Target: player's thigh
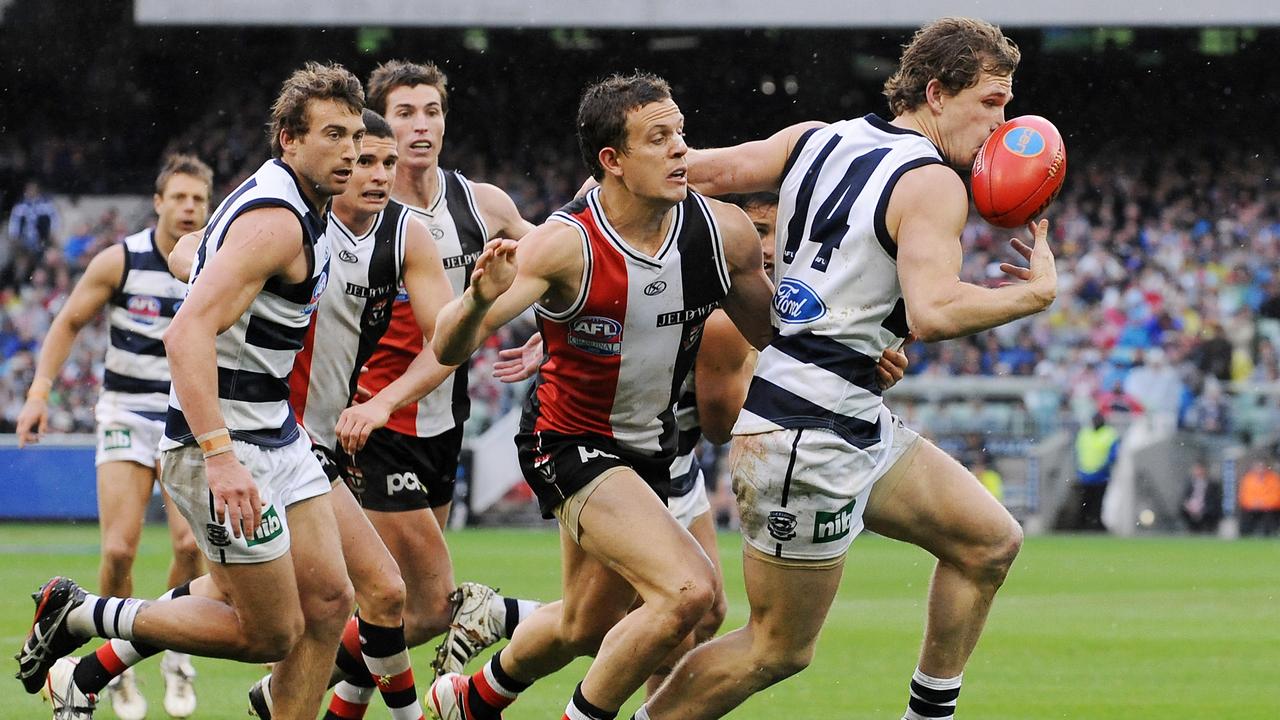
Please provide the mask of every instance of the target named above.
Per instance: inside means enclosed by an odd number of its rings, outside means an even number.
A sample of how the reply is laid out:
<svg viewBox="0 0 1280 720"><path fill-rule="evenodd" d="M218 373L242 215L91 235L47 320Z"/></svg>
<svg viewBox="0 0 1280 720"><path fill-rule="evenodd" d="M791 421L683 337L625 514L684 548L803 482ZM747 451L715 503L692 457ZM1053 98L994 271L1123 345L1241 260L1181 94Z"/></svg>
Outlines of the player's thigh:
<svg viewBox="0 0 1280 720"><path fill-rule="evenodd" d="M792 660L797 655L803 656L805 663L825 621L842 578L843 560L834 565L823 563L810 566L802 562L776 560L749 545L744 545L744 578L750 610L749 624L758 650Z"/></svg>
<svg viewBox="0 0 1280 720"><path fill-rule="evenodd" d="M567 636L575 633L601 636L622 618L637 602L637 594L631 583L608 567L605 563L589 554L573 539L570 533L562 529L560 535L562 570L561 619Z"/></svg>
<svg viewBox="0 0 1280 720"><path fill-rule="evenodd" d="M343 604L350 603L351 585L345 566L340 534L330 498L326 495L308 498L288 505L286 510L291 534L290 553L294 566L304 570L297 575L298 590L305 608L310 601ZM336 614L342 614L341 609L329 608Z"/></svg>
<svg viewBox="0 0 1280 720"><path fill-rule="evenodd" d="M919 438L903 456L872 488L864 518L868 528L879 534L918 545L940 558L951 560L966 549L1000 543L1017 531L1017 523L1007 511L966 468L925 438Z"/></svg>
<svg viewBox="0 0 1280 720"><path fill-rule="evenodd" d="M718 595L723 596L723 572L718 547L718 538L712 513L708 511L696 516L688 526L688 531L705 553L712 564L717 583Z"/></svg>
<svg viewBox="0 0 1280 720"><path fill-rule="evenodd" d="M399 567L408 591L408 602L425 601L431 596L449 593L453 587L453 572L448 548L433 509L420 509L400 512L364 511Z"/></svg>
<svg viewBox="0 0 1280 720"><path fill-rule="evenodd" d="M372 523L344 483L339 481L333 484L329 499L340 538L341 550L347 572L362 602L377 601L380 605L390 600L398 605L402 601L403 587L400 577L400 568Z"/></svg>
<svg viewBox="0 0 1280 720"><path fill-rule="evenodd" d="M131 461L108 461L96 467L99 519L102 537L107 541L121 541L135 547L140 535L145 514L155 482L154 469Z"/></svg>
<svg viewBox="0 0 1280 720"><path fill-rule="evenodd" d="M626 580L642 597L693 581L710 581L713 571L710 560L694 538L670 513L662 499L630 468L617 468L590 493L578 516L579 535L578 543L586 552Z"/></svg>
<svg viewBox="0 0 1280 720"><path fill-rule="evenodd" d="M276 629L293 625L300 629L303 619L294 561L290 554L286 553L274 559L259 563L209 563L209 576L212 580L212 588L199 579L193 583L193 594L224 600L234 607L242 629L250 633Z"/></svg>

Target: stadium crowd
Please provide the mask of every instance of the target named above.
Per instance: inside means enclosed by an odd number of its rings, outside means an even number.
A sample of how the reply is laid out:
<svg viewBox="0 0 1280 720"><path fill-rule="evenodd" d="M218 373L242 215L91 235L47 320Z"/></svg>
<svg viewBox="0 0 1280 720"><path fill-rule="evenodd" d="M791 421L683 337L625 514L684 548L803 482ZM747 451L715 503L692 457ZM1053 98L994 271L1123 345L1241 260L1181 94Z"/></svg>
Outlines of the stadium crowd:
<svg viewBox="0 0 1280 720"><path fill-rule="evenodd" d="M1216 433L1254 429L1280 411L1273 396L1231 392L1232 388L1280 381L1280 264L1280 199L1264 180L1274 170L1255 155L1203 150L1199 152L1144 160L1103 152L1073 159L1066 188L1049 213L1063 292L1049 313L962 340L909 347L912 375L1036 376L1069 400L1066 415L1085 419L1096 409L1146 415L1190 430ZM9 213L0 274L0 349L0 397L4 427L11 427L29 377L33 353L52 316L92 254L131 231L114 211L71 226L55 217L40 218L35 210L55 211L35 183ZM469 159L468 176L507 188L525 217L539 222L573 193L582 175L572 153L527 153L528 165L478 152L464 133L449 136L450 156ZM169 144L169 150L194 150L214 163L223 193L234 186L263 154L261 129L243 121L222 123L212 114ZM100 325L79 345L60 382L54 429L86 432L92 428L92 409L106 337ZM965 233L965 277L976 281L1001 282L999 263L1008 259L1007 231L990 226L973 214ZM479 411L491 418L513 400L487 379L487 361L475 365ZM526 329L513 331L507 342L517 342ZM56 192L56 176L42 176Z"/></svg>

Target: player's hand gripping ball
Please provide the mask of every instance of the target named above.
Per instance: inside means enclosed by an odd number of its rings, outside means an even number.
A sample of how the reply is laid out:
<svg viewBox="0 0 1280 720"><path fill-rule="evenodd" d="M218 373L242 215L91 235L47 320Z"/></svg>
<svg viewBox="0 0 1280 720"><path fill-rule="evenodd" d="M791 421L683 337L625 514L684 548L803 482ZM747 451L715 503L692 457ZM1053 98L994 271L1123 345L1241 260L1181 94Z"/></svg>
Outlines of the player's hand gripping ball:
<svg viewBox="0 0 1280 720"><path fill-rule="evenodd" d="M985 142L974 162L971 175L971 183L975 206L984 219L993 225L1005 228L1020 228L1039 216L1056 197L1062 186L1067 167L1065 147L1061 135L1051 122L1041 116L1027 115L1009 120L994 131Z"/></svg>

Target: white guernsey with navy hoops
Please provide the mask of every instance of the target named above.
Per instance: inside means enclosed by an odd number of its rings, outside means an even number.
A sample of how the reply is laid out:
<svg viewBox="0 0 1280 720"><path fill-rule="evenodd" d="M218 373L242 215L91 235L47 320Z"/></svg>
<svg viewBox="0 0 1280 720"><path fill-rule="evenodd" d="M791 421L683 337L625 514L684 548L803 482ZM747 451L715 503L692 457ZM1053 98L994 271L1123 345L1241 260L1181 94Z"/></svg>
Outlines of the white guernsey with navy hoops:
<svg viewBox="0 0 1280 720"><path fill-rule="evenodd" d="M759 485L744 519L747 538L755 548L780 558L816 560L840 557L861 528L861 510L871 486L916 438L885 409L875 373L879 356L909 334L897 271L896 245L887 228L885 216L892 191L904 172L943 161L937 148L922 134L896 127L873 114L808 131L789 157L780 191L777 232L779 281L772 305L779 334L761 354L743 410L734 428L735 435L772 434L774 438L754 438L764 456L735 452L735 478Z"/></svg>
<svg viewBox="0 0 1280 720"><path fill-rule="evenodd" d="M307 280L291 285L276 277L270 279L235 324L216 337L217 387L221 412L232 437L235 455L254 477L262 500L261 524L255 534L238 538L214 517L213 501L204 474L204 461L175 393L171 392L164 440L163 482L195 532L197 542L212 561L227 563L255 563L274 559L289 549L289 534L284 509L294 503L329 492L329 481L299 429L289 404L289 374L302 347L313 314L329 281L330 247L324 238L326 213L309 205L291 168L278 159L269 161L225 199L215 212L197 253L190 283L194 288L211 259L224 250L223 241L232 222L252 210L267 207L289 208L297 217L311 269Z"/></svg>
<svg viewBox="0 0 1280 720"><path fill-rule="evenodd" d="M162 338L186 292L186 284L173 276L155 243L154 230L145 230L124 238L124 267L119 288L110 298L108 316L110 342L106 352L103 391L95 408L98 434L96 463L128 461L152 467L158 459L158 443L163 432L170 386L170 373Z"/></svg>

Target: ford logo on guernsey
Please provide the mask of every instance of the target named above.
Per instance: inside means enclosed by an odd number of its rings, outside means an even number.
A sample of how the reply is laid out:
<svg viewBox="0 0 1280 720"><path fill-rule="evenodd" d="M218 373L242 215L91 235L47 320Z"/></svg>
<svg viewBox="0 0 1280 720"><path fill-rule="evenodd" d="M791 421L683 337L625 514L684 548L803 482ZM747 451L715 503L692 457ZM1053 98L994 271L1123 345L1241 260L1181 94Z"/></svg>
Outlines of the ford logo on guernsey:
<svg viewBox="0 0 1280 720"><path fill-rule="evenodd" d="M601 356L616 356L622 353L622 324L612 319L599 316L585 316L576 319L571 322L566 341L572 346L589 353Z"/></svg>
<svg viewBox="0 0 1280 720"><path fill-rule="evenodd" d="M1003 142L1006 148L1015 155L1028 158L1037 156L1045 150L1046 143L1039 131L1029 127L1020 127L1004 135Z"/></svg>
<svg viewBox="0 0 1280 720"><path fill-rule="evenodd" d="M783 323L798 324L809 323L822 317L827 313L827 308L815 290L803 282L792 278L785 278L779 284L773 300L774 309Z"/></svg>

